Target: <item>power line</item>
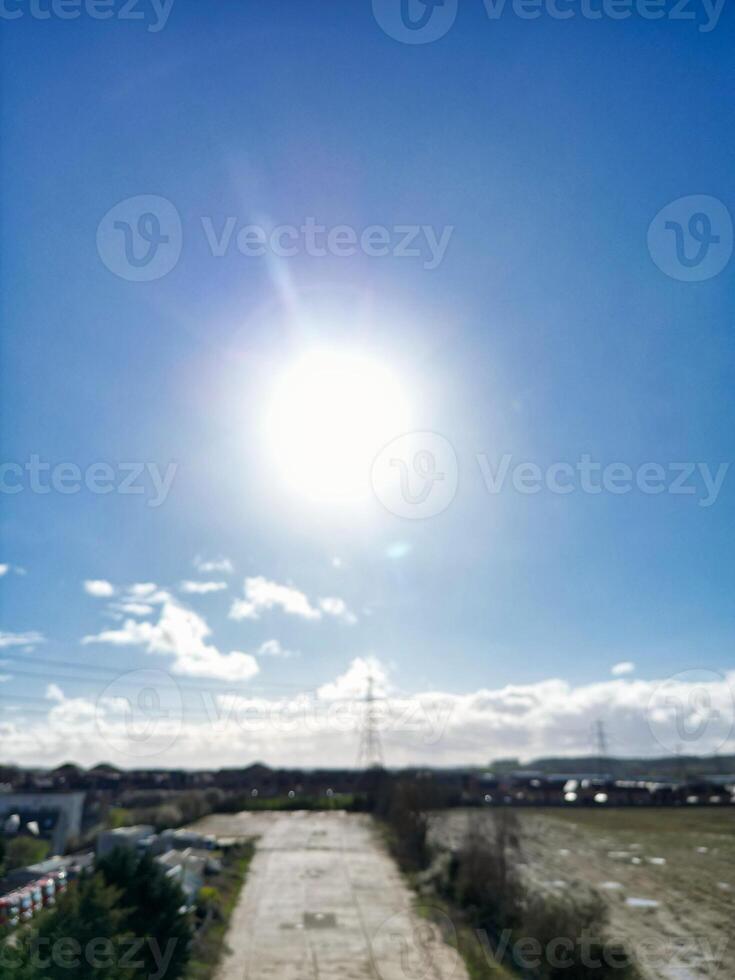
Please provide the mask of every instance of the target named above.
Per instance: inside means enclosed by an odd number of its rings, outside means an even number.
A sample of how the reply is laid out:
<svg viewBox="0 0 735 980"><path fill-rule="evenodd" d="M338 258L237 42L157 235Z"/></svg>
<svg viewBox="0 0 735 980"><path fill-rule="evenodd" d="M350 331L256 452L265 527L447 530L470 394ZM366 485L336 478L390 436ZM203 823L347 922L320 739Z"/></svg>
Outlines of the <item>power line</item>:
<svg viewBox="0 0 735 980"><path fill-rule="evenodd" d="M173 683L185 693L213 693L236 696L242 698L246 697L250 694L262 696L269 691L283 698L295 698L301 695L311 697L316 695L317 689L305 688L296 685L282 688L278 685L262 684L236 688L231 685L248 683L234 681L226 685L213 686L209 684L201 684L192 677L180 677L176 675L169 675ZM37 673L13 669L13 676L35 678L41 681L51 681L70 684L105 685L106 688L114 685L115 690L129 689L140 690L142 685L140 681L125 681L125 674L118 675L119 680L74 674L64 674L53 672Z"/></svg>
<svg viewBox="0 0 735 980"><path fill-rule="evenodd" d="M159 666L134 668L124 671L94 665L48 660L24 661L22 663L33 666L44 664L65 670L69 668L91 672L89 677L84 674L44 670L40 672L28 671L17 667L10 661L3 669L12 671L12 676L20 676L39 679L89 683L104 683L110 684L119 679L123 687L126 675L143 671L156 671L169 673ZM203 677L201 681L197 678L192 676L168 674L177 686L200 691L215 691L225 693L232 693L232 688L243 686L242 694L252 691L294 691L298 693L311 695L317 693L317 689L304 687L296 684L270 682L266 683L253 683L249 680L233 679L213 687L213 681ZM104 672L108 677L94 677L93 672ZM141 684L134 684L138 689Z"/></svg>

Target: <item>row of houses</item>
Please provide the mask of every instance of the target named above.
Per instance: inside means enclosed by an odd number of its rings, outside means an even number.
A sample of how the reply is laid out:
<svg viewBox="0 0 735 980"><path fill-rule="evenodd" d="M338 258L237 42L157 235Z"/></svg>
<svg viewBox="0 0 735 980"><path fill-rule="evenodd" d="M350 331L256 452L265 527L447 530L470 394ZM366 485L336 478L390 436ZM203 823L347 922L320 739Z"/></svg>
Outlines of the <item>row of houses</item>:
<svg viewBox="0 0 735 980"><path fill-rule="evenodd" d="M90 793L119 793L136 790L173 790L204 789L217 785L213 773L183 770L121 769L109 763L102 763L87 769L72 763L67 763L52 769L29 769L13 766L0 766L0 787L4 786L6 791L32 793L37 792L65 792L76 791Z"/></svg>
<svg viewBox="0 0 735 980"><path fill-rule="evenodd" d="M735 775L710 776L691 781L667 782L642 779L617 779L605 774L551 774L530 770L520 770L500 775L492 773L473 774L466 780L462 795L467 803L530 806L684 806L735 806Z"/></svg>
<svg viewBox="0 0 735 980"><path fill-rule="evenodd" d="M524 769L497 773L466 769L415 769L401 770L400 776L431 781L438 805L450 806L488 804L537 805L731 805L735 800L735 775L708 776L674 782L649 779L620 779L604 773L553 773ZM190 785L182 788L179 771L142 771L78 770L73 777L67 766L47 774L53 785L42 791L11 791L10 783L0 790L0 833L9 818L18 824L9 828L11 833L33 833L50 841L52 852L61 854L103 820L109 805L127 805L126 797L138 796L133 806L148 806L195 796ZM237 804L247 798L300 797L321 798L338 794L363 794L377 788L385 774L380 771L272 769L258 764L247 767L186 774L188 780L211 782L211 792L199 793L201 797L214 797L205 804L211 810L230 797ZM115 789L100 789L97 779L114 781Z"/></svg>
<svg viewBox="0 0 735 980"><path fill-rule="evenodd" d="M358 788L362 772L354 769L322 769L308 770L289 768L274 769L258 762L248 766L213 770L155 769L137 769L124 770L104 762L89 769L68 763L49 770L0 766L0 787L4 785L7 791L28 793L49 792L123 793L146 791L175 791L217 789L236 792L257 789L261 795L280 795L294 788L309 792L323 791L330 786L341 792L348 792Z"/></svg>

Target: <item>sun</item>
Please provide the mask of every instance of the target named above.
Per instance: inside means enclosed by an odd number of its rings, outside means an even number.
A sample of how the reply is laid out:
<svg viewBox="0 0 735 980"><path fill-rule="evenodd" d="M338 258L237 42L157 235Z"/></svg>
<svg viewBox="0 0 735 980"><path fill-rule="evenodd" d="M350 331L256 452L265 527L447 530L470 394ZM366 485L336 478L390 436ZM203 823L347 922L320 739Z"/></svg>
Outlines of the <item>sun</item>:
<svg viewBox="0 0 735 980"><path fill-rule="evenodd" d="M371 465L376 455L387 442L410 429L409 403L403 386L387 365L363 353L319 349L306 353L285 369L276 382L266 409L265 436L282 484L306 500L314 502L356 502L369 494Z"/></svg>

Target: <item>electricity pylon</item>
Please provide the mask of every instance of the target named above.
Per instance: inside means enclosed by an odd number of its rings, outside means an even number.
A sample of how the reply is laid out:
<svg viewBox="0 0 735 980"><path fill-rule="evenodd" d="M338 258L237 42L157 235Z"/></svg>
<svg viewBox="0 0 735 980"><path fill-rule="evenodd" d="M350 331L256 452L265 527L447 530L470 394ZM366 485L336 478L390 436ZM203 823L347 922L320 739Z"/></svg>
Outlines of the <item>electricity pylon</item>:
<svg viewBox="0 0 735 980"><path fill-rule="evenodd" d="M373 675L369 673L367 681L367 688L364 703L364 715L361 728L357 764L357 768L367 770L383 768L384 762L379 730L379 719L376 707L377 698L374 693Z"/></svg>

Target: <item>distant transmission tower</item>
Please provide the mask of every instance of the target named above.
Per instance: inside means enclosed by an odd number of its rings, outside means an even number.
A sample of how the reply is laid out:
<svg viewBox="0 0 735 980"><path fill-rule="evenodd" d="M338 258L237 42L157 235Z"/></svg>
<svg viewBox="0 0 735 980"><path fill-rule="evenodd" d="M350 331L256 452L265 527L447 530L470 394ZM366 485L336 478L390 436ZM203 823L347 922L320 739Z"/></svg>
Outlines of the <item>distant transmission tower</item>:
<svg viewBox="0 0 735 980"><path fill-rule="evenodd" d="M357 765L358 770L382 769L384 764L382 748L379 732L379 719L376 704L377 699L374 693L373 675L368 674L364 716L360 736Z"/></svg>
<svg viewBox="0 0 735 980"><path fill-rule="evenodd" d="M677 770L679 779L682 784L686 785L688 781L688 775L686 763L682 754L682 744L677 743L676 748Z"/></svg>
<svg viewBox="0 0 735 980"><path fill-rule="evenodd" d="M608 739L604 721L598 720L595 724L595 739L596 743L599 769L599 774L602 775L604 771L608 757Z"/></svg>

